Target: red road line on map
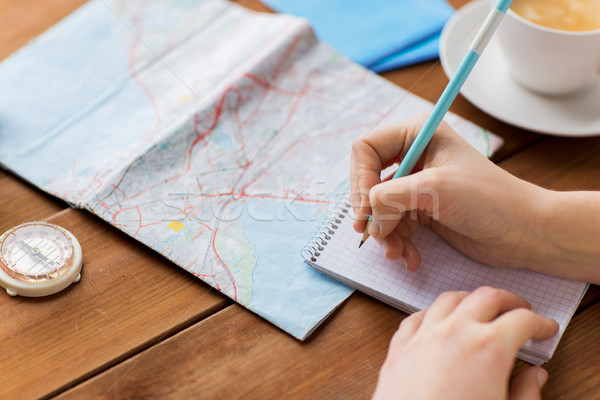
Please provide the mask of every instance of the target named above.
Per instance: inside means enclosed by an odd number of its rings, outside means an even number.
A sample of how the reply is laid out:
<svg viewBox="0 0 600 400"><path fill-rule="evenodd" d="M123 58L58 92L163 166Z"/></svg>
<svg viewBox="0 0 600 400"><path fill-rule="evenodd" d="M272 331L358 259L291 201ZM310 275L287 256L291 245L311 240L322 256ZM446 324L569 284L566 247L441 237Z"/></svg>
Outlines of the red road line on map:
<svg viewBox="0 0 600 400"><path fill-rule="evenodd" d="M207 232L205 231L201 232L198 233L198 234L193 237L192 236L191 242L193 242L198 238ZM206 227L207 227L208 231L212 231L212 228L211 228L207 225L203 223L197 222L200 224Z"/></svg>
<svg viewBox="0 0 600 400"><path fill-rule="evenodd" d="M307 25L300 33L296 35L291 43L285 51L279 58L275 64L273 75L273 77L277 77L281 74L284 63L290 59L290 54L295 51L299 44L301 39L306 33L310 31L310 29Z"/></svg>
<svg viewBox="0 0 600 400"><path fill-rule="evenodd" d="M232 197L234 194L233 189L228 192L222 193L201 194L200 193L199 197L207 197L209 198L214 197L218 197L231 195Z"/></svg>
<svg viewBox="0 0 600 400"><path fill-rule="evenodd" d="M296 96L300 93L285 89L282 89L276 86L274 86L255 75L248 73L243 75L250 79L266 89L267 91L271 90L278 93L292 96L292 95ZM366 108L350 106L351 107L346 107L351 110L355 110L367 114L371 114L375 115L379 117L383 117L383 113L372 110L366 109ZM316 95L310 94L312 95L307 95L307 97L327 103L331 103L332 100Z"/></svg>
<svg viewBox="0 0 600 400"><path fill-rule="evenodd" d="M243 76L248 78L259 85L260 86L264 87L267 91L271 90L278 93L286 95L297 95L297 92L292 91L274 86L269 83L261 78L253 74L249 73L245 73Z"/></svg>
<svg viewBox="0 0 600 400"><path fill-rule="evenodd" d="M284 154L287 154L291 152L293 148L305 142L309 141L313 141L327 136L336 135L363 127L370 127L370 124L358 124L351 127L343 128L327 132L322 133L311 137L303 138L297 141L292 144L286 149ZM265 168L262 172L241 188L239 195L247 197L252 195L246 195L245 190L249 187L255 183L266 174L271 169ZM280 129L284 129L285 123L284 123ZM304 199L303 201L312 201L310 200ZM297 102L299 102L299 98Z"/></svg>
<svg viewBox="0 0 600 400"><path fill-rule="evenodd" d="M240 195L244 195L245 193L245 189L249 187L249 186L253 184L265 174L269 171L269 168L266 168L257 175L249 182L244 186L242 187L240 191Z"/></svg>
<svg viewBox="0 0 600 400"><path fill-rule="evenodd" d="M300 102L305 95L309 87L307 86L304 88L297 94L296 99L292 105L292 106L289 112L285 121L284 122L277 131L278 135L282 131L291 120L292 118L295 114L298 106L299 106Z"/></svg>
<svg viewBox="0 0 600 400"><path fill-rule="evenodd" d="M261 198L265 199L284 200L290 199L290 197L285 196L287 197L282 198L277 196L269 195L256 195L240 194L240 197L251 198ZM337 202L336 201L332 201L315 199L308 199L301 197L296 197L292 199L294 200L292 201L308 202L314 203L331 204L336 204Z"/></svg>
<svg viewBox="0 0 600 400"><path fill-rule="evenodd" d="M212 132L213 132L217 125L221 116L226 98L231 89L232 88L227 88L221 97L218 103L214 112L215 116L210 127L203 132L196 131L197 137L192 143L188 152L190 156L196 144L203 140Z"/></svg>
<svg viewBox="0 0 600 400"><path fill-rule="evenodd" d="M214 280L215 276L214 275L210 275L202 274L194 272L190 272L194 275L198 277L206 277L213 278ZM216 288L220 290L218 287Z"/></svg>
<svg viewBox="0 0 600 400"><path fill-rule="evenodd" d="M221 115L223 111L224 104L227 94L230 92L231 88L227 88L222 95L218 103L214 112L214 117L210 126L210 127L202 132L200 132L197 126L198 114L195 114L194 123L194 127L197 137L191 144L188 150L185 155L185 161L184 161L186 165L185 172L183 172L165 180L167 182L178 178L191 170L191 164L192 154L196 145L200 142L204 140L209 134L213 132L217 125L219 121ZM209 157L209 162L214 170L214 164L213 166Z"/></svg>
<svg viewBox="0 0 600 400"><path fill-rule="evenodd" d="M128 68L133 79L147 95L151 102L155 112L156 121L154 127L146 133L146 136L152 137L154 132L162 122L157 102L153 94L138 75L135 69L135 61L137 53L141 43L141 40L135 40L133 47L129 55L128 64ZM131 14L131 18L134 32L138 33L139 15L142 9L140 8ZM130 164L119 181L116 185L112 185L114 189L120 190L119 187L127 175L132 165ZM111 191L107 197L110 197L114 191Z"/></svg>
<svg viewBox="0 0 600 400"><path fill-rule="evenodd" d="M113 214L113 225L118 226L126 226L128 225L121 224L117 224L116 220L119 214L123 212L124 211L131 210L133 209L137 211L138 216L138 220L128 220L131 222L136 222L138 223L138 227L135 233L134 232L134 236L138 234L141 229L152 225L156 225L160 223L161 222L155 222L146 224L142 224L142 219L141 212L138 205L134 207L120 208L117 212Z"/></svg>
<svg viewBox="0 0 600 400"><path fill-rule="evenodd" d="M221 264L226 270L229 273L234 290L234 300L237 301L237 288L235 283L235 279L231 271L228 266L224 263L219 254L217 250L215 245L215 241L218 229L218 227L216 227L214 232L212 242L213 251ZM229 202L228 202L224 205L223 209L226 209L225 208ZM217 287L220 291L220 289L217 283Z"/></svg>
<svg viewBox="0 0 600 400"><path fill-rule="evenodd" d="M205 227L210 231L212 231L212 228L208 225L204 223L200 222L195 222Z"/></svg>
<svg viewBox="0 0 600 400"><path fill-rule="evenodd" d="M231 87L231 92L235 93L237 96L237 101L234 106L232 106L228 107L229 111L233 111L237 125L238 129L241 130L242 128L241 122L239 116L239 107L242 102L243 97L239 90L237 88Z"/></svg>
<svg viewBox="0 0 600 400"><path fill-rule="evenodd" d="M74 196L74 200L78 201L82 199L81 193L88 193L92 191L92 187L94 187L96 193L101 187L105 182L98 178L98 173L96 172L93 177L89 180L87 184L83 190L74 190L73 188L77 186L81 181L81 179L76 179L75 181L76 183L68 187L69 190L63 191L59 197L65 198L69 198L73 193L79 193L78 195Z"/></svg>
<svg viewBox="0 0 600 400"><path fill-rule="evenodd" d="M216 128L217 124L222 113L225 100L230 88L224 92L219 102L215 111L215 117L209 129L201 133L198 129L198 114L195 115L194 123L194 127L197 137L192 143L187 153L186 161L187 163L186 169L188 173L191 168L191 156L195 146ZM137 74L135 67L135 58L140 45L140 41L136 41L130 55L128 64L132 77L144 92L148 95L155 110L156 120L155 127L146 135L150 136L153 132L162 122L159 113L157 101L149 89L142 81ZM233 275L227 266L222 260L216 250L215 243L216 234L218 228L215 228L212 243L215 254L230 275L234 289L234 300L237 300L237 289ZM134 207L139 215L138 228L135 234L137 235L142 228L153 224L142 225L142 216L138 206ZM123 181L131 168L131 164L125 172L117 184L113 186L115 190L120 190L119 186ZM132 15L132 19L134 26L134 31L139 21L139 9L136 13ZM246 156L245 146L242 141L244 159L247 163L245 167L240 164L240 168L246 169L250 164ZM116 227L116 219L120 213L131 208L122 208L113 215L113 223ZM221 290L218 283L215 280L216 289ZM130 197L130 199L139 195L144 192L140 192ZM214 166L209 157L209 162L214 171ZM166 182L176 177L173 177L164 181ZM238 91L238 100L241 96ZM240 122L238 116L238 126ZM209 230L211 228L206 225ZM231 191L233 194L233 187ZM112 190L109 197L113 192Z"/></svg>
<svg viewBox="0 0 600 400"><path fill-rule="evenodd" d="M189 204L187 204L185 208L182 211L182 212L185 216L189 218L189 212L195 208L193 205ZM198 221L193 221L196 223L203 226L209 230L210 231L212 231L212 227L202 222ZM196 238L198 236L195 236L192 240ZM203 232L198 235L205 233Z"/></svg>
<svg viewBox="0 0 600 400"><path fill-rule="evenodd" d="M238 200L242 198L258 198L278 200L285 200L290 198L272 195L254 194L248 194L244 192L235 192L231 191L226 193L202 194L198 196L204 198L209 198L227 196L233 196L228 202L232 200ZM315 199L308 199L301 197L295 197L294 199L295 201L321 203L329 203L333 204L337 202L334 201L323 200Z"/></svg>
<svg viewBox="0 0 600 400"><path fill-rule="evenodd" d="M194 116L194 125L193 123L194 130L197 135L197 136L201 136L201 134L199 130L199 121L197 112ZM213 171L216 170L216 169L209 154L207 153L207 160ZM188 168L188 172L191 165L191 163L189 167ZM190 154L190 160L191 158L191 152Z"/></svg>
<svg viewBox="0 0 600 400"><path fill-rule="evenodd" d="M198 277L202 277L213 278L216 276L207 274L202 274L195 272L191 271L191 267L197 262L199 258L198 257L191 262L188 265L185 269L189 271L194 275Z"/></svg>
<svg viewBox="0 0 600 400"><path fill-rule="evenodd" d="M227 155L231 160L231 161L236 163L240 169L245 170L247 169L250 163L246 160L244 160L245 162L243 165L239 158L237 158L233 152L228 152Z"/></svg>
<svg viewBox="0 0 600 400"><path fill-rule="evenodd" d="M259 99L260 100L256 102L256 106L252 112L243 122L244 126L248 124L250 120L252 120L259 112L266 96L268 95L269 91L270 90L264 90Z"/></svg>
<svg viewBox="0 0 600 400"><path fill-rule="evenodd" d="M194 117L194 129L197 136L191 144L185 155L184 162L185 172L164 180L167 182L185 174L191 170L192 154L196 145L202 141L216 128L226 106L226 102L229 92L236 92L239 104L242 100L242 94L236 89L230 86L223 93L213 112L214 118L206 130L200 131L199 124L211 117L207 113L201 120L196 113ZM309 88L307 78L307 86L299 92L284 89L273 85L253 74L248 73L243 75L265 89L261 97L263 99L272 91L279 94L296 97L285 120L277 132L281 132L291 121L296 113L302 99L307 95ZM226 209L230 202L246 198L283 199L277 196L258 194L254 195L245 193L246 189L260 180L269 171L268 167L243 187L239 193L234 193L235 187L226 193L202 194L202 187L200 197L208 197L233 196L224 205L222 209ZM139 44L137 42L130 55L129 64L131 73L134 79L149 96L156 111L157 125L151 132L161 123L156 100L146 86L142 83L134 69L136 56ZM307 32L303 31L295 37L293 41L279 58L274 67L273 78L279 76L284 70L284 66L290 55L299 45L300 39ZM232 272L220 256L216 248L216 237L219 227L215 227L212 240L212 246L215 256L230 275L234 291L234 300L237 300L237 289ZM240 130L254 118L260 111L261 101L253 111L244 121L240 121L239 107L227 107L228 111L233 109L235 119ZM144 227L159 223L143 224L140 210L137 206L118 210L113 216L113 223L116 227L116 218L123 211L135 208L139 216L137 234ZM297 195L292 201L335 204L331 201L304 198L293 191L287 189L284 199L289 199L290 192ZM244 159L247 163L243 165L236 159L241 169L245 170L249 168L252 163L247 159L245 143L240 139ZM305 140L312 140L325 135L318 135L314 137L302 139L290 145L285 153L288 153ZM113 185L115 190L121 190L119 187L129 172L132 164L126 170L117 185ZM353 107L356 111L380 115L374 111ZM214 279L214 275L192 273L197 276L209 277ZM326 135L339 134L345 130L339 130L326 133ZM366 72L359 78L358 82L364 80L367 76ZM209 164L215 170L212 160L207 155ZM324 101L326 100L318 96L310 95L318 100ZM199 223L211 231L211 227L203 223ZM215 284L217 289L222 290L216 279ZM144 192L140 192L128 198L133 198ZM339 78L349 80L346 76L339 76ZM183 212L186 216L187 207Z"/></svg>
<svg viewBox="0 0 600 400"><path fill-rule="evenodd" d="M320 139L324 137L336 135L357 129L364 127L372 127L372 125L364 123L365 124L358 124L350 127L337 129L332 131L320 133L320 134L308 137L303 138L293 143L285 150L284 154L287 154L292 151L292 149L301 144L307 142L311 142L317 139Z"/></svg>
<svg viewBox="0 0 600 400"><path fill-rule="evenodd" d="M191 168L191 155L195 147L199 142L204 140L210 133L214 131L223 112L225 101L229 92L235 92L238 97L238 102L240 101L241 95L237 89L230 87L225 90L221 97L214 113L215 116L210 127L201 133L197 124L199 123L198 114L194 116L194 127L197 137L192 143L186 155L186 171L189 172ZM276 91L282 94L295 94L297 97L286 119L277 132L279 132L287 126L296 112L301 100L306 94L308 87L297 93L271 85L255 75L246 72L245 76L266 89ZM293 42L286 50L282 56L278 59L274 75L280 74L282 66L285 61L285 56L291 53L297 47L304 32L302 32L294 38ZM246 157L245 144L241 141L245 161L247 165L243 165L237 159L235 160L242 169L247 169L251 163ZM183 175L180 174L164 180L167 182ZM215 167L208 156L208 161L214 171ZM254 113L243 122L246 123L255 115ZM239 114L236 115L238 126L242 123L239 120ZM250 184L254 183L261 176L257 176ZM369 110L361 110L365 112L373 112Z"/></svg>

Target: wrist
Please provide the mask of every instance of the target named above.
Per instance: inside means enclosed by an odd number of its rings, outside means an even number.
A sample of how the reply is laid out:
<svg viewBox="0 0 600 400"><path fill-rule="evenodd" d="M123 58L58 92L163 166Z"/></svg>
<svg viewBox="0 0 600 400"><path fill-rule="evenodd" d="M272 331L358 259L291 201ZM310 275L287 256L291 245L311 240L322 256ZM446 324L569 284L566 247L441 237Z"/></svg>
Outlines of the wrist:
<svg viewBox="0 0 600 400"><path fill-rule="evenodd" d="M532 249L530 263L526 268L553 275L577 280L598 283L600 279L600 193L583 191L579 192L560 192L539 188L541 190L530 204L536 210L532 228L535 233L531 236L536 239L530 245Z"/></svg>
<svg viewBox="0 0 600 400"><path fill-rule="evenodd" d="M553 192L525 181L521 181L521 187L512 188L512 193L518 193L516 198L511 198L514 206L509 220L513 225L509 249L512 249L512 254L507 254L510 268L523 268L541 272L546 263L545 257L556 252L548 237L548 222L552 216L552 211L554 207Z"/></svg>

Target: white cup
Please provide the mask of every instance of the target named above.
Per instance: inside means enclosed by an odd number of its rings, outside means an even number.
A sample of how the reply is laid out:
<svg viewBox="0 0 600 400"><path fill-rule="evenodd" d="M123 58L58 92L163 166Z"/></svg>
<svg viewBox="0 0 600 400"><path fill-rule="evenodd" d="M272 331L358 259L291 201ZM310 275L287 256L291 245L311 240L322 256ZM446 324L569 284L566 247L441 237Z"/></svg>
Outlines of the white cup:
<svg viewBox="0 0 600 400"><path fill-rule="evenodd" d="M509 9L502 23L499 27L496 35L507 62L511 74L518 83L532 91L546 95L565 95L596 84L600 75L600 29L589 31L571 31L551 29L531 22Z"/></svg>

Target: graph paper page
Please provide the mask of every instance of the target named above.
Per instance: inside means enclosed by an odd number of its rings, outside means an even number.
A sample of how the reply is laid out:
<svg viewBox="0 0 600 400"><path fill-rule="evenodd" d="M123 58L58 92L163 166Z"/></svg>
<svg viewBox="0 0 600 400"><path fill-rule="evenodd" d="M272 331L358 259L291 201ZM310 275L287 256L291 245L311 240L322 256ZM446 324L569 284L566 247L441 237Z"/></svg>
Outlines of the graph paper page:
<svg viewBox="0 0 600 400"><path fill-rule="evenodd" d="M391 261L386 259L383 251L373 239L367 240L359 250L358 245L362 236L352 229L352 218L347 216L313 262L309 262L313 267L360 290L407 312L412 312L429 307L437 296L445 291L472 291L481 286L490 286L507 290L515 293L532 304L533 310L539 314L556 320L560 325L559 333L553 338L543 341L530 341L523 350L532 353L543 361L551 357L565 328L576 309L587 287L586 283L571 281L525 270L494 268L476 261L466 256L452 247L428 227L421 226L413 236L413 242L422 255L421 267L415 272L408 272L401 261ZM535 363L540 363L524 355L523 359Z"/></svg>

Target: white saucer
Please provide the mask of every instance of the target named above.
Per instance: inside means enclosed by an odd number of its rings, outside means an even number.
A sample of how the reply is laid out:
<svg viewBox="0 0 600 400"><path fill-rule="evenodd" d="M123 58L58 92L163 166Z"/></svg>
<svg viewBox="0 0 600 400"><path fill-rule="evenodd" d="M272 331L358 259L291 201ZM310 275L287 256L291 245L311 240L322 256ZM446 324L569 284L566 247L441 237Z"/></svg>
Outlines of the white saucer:
<svg viewBox="0 0 600 400"><path fill-rule="evenodd" d="M506 63L497 42L492 38L461 90L461 94L481 110L507 123L532 131L561 136L587 136L600 135L600 83L577 94L560 97L546 97L530 92L515 82L509 75ZM490 1L480 0L468 4L456 12L443 30L440 41L440 52L443 69L450 78L456 71L471 42L490 9Z"/></svg>

